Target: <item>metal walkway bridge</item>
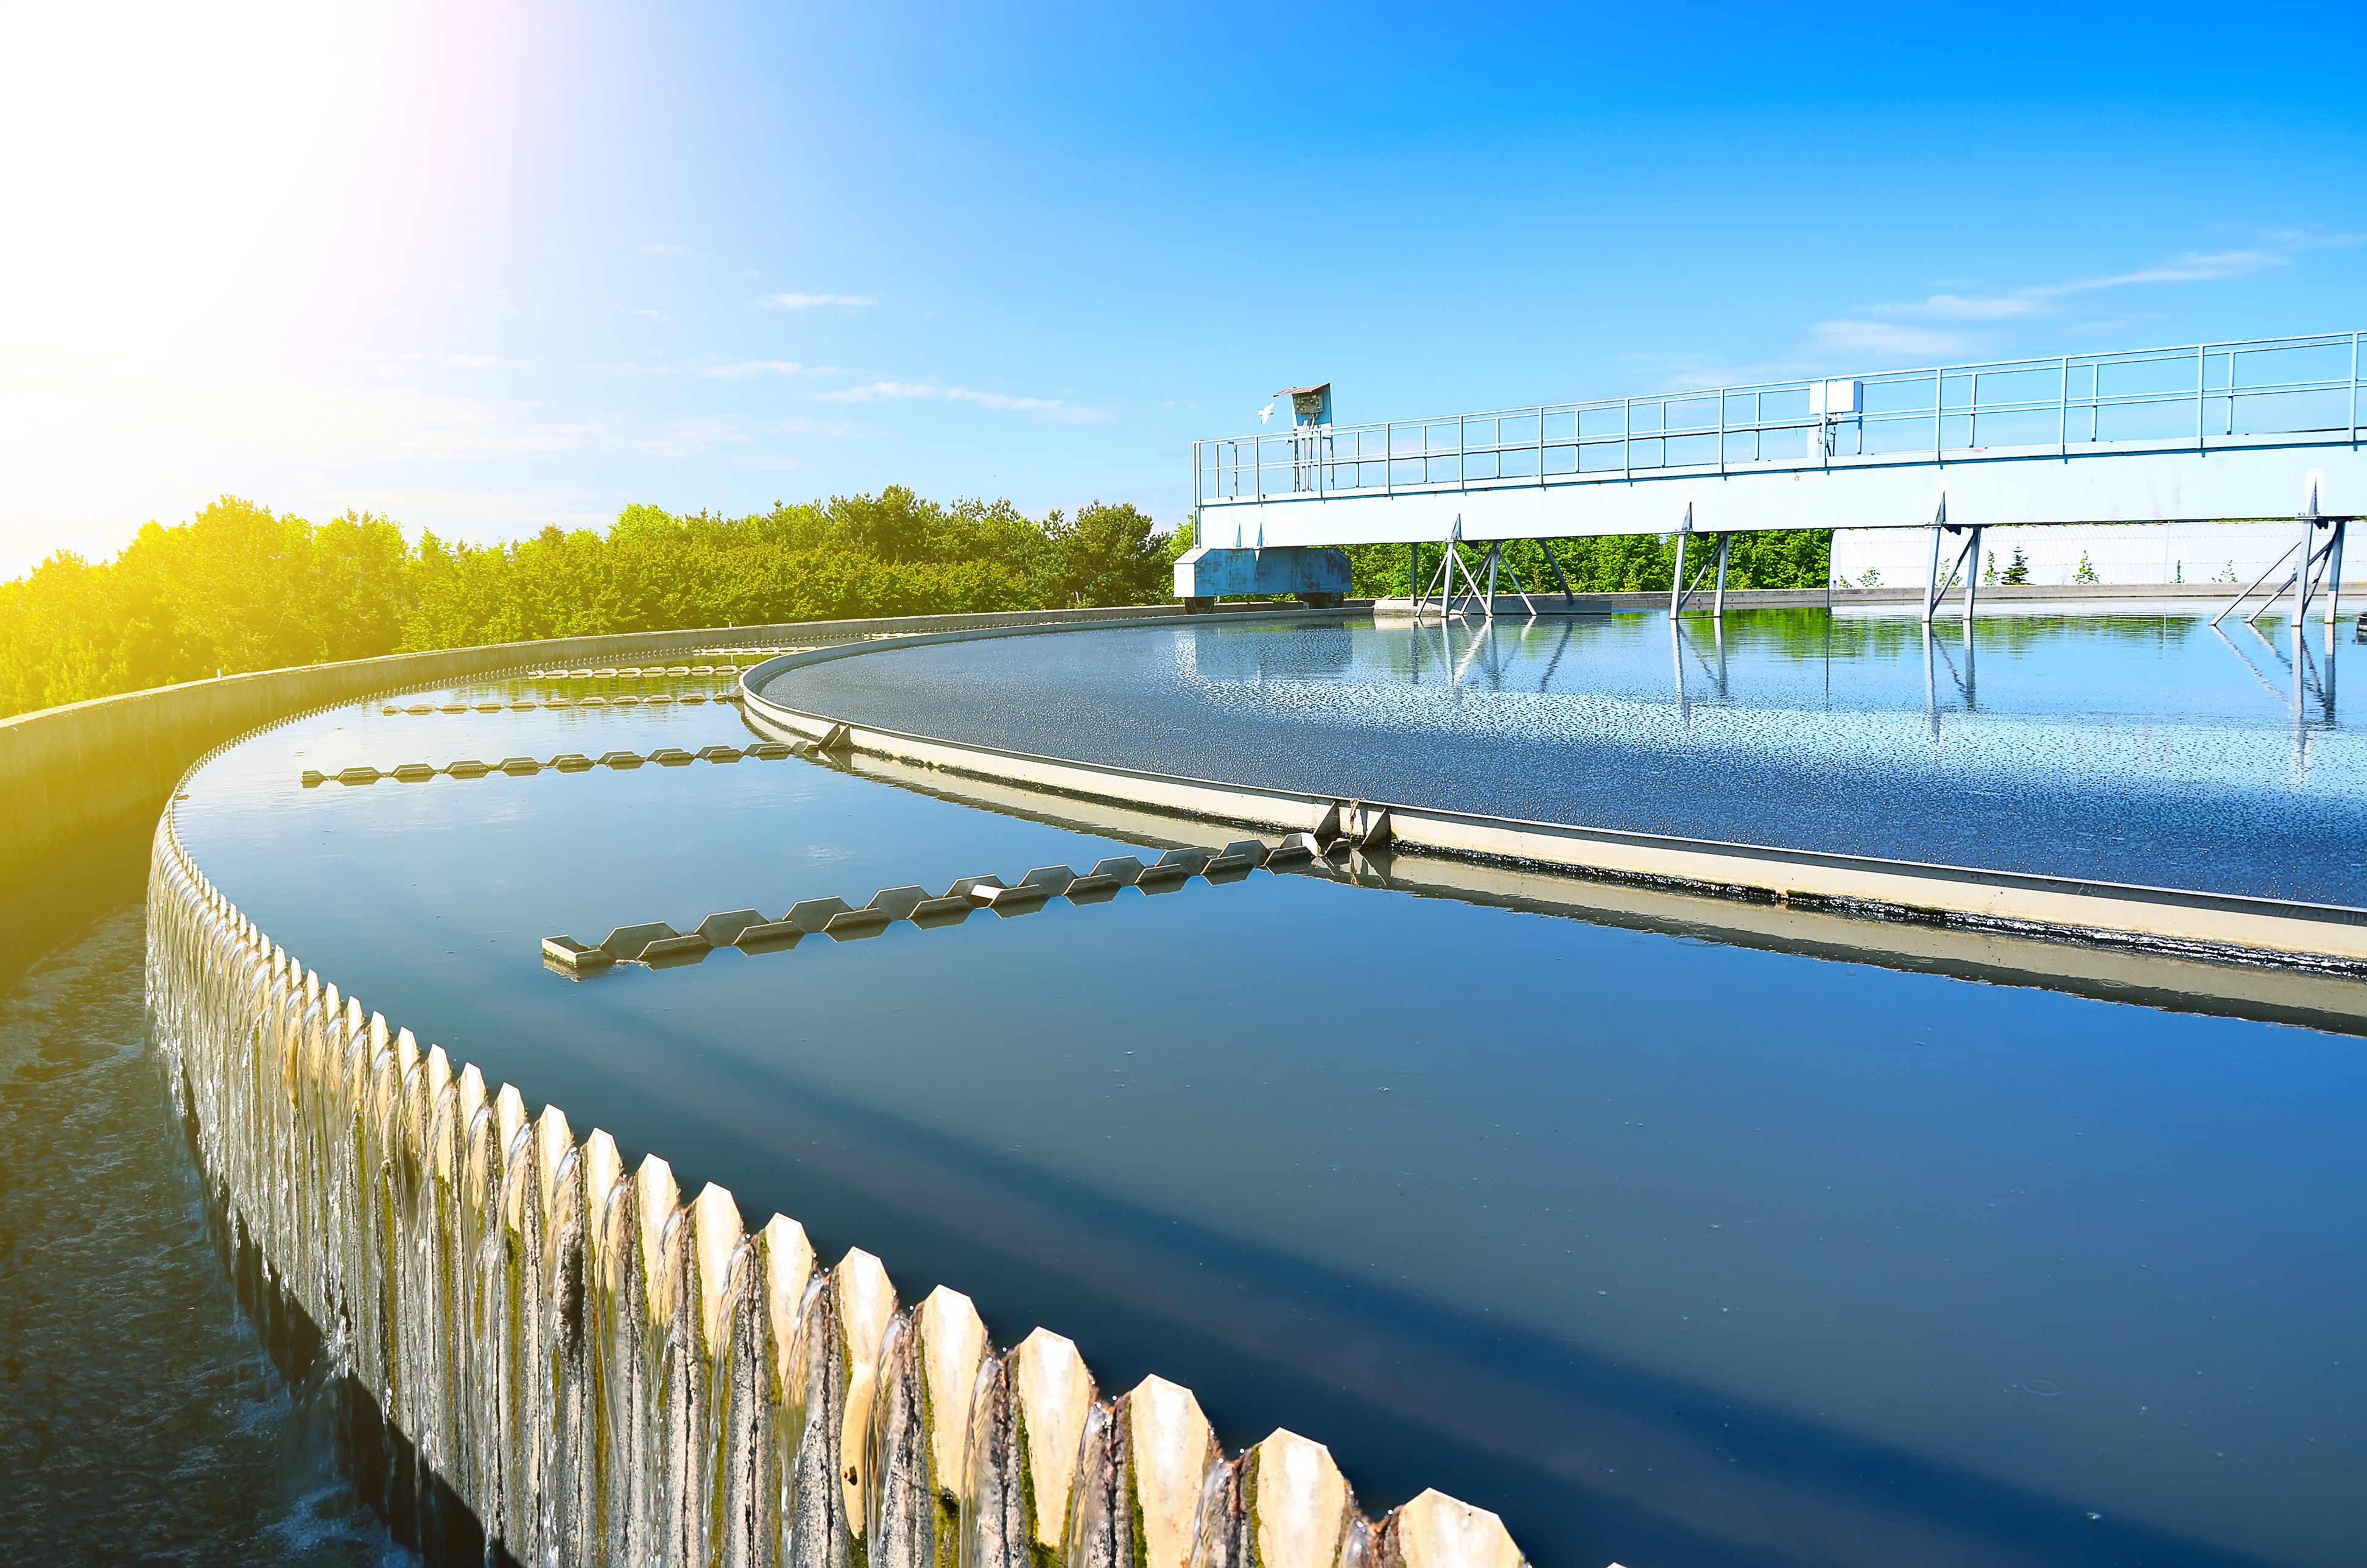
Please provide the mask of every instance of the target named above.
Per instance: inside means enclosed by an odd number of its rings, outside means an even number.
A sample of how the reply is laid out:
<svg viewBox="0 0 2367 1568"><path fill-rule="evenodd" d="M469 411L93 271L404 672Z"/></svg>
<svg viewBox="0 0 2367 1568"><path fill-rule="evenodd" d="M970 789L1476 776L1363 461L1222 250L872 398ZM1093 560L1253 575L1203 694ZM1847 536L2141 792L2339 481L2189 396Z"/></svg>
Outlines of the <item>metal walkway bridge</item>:
<svg viewBox="0 0 2367 1568"><path fill-rule="evenodd" d="M2330 536L2305 554L2339 576L2340 521L2367 510L2367 455L2361 455L2361 333L2354 332L1889 371L1353 425L1330 423L1328 389L1305 389L1288 430L1195 442L1193 495L1205 568L1178 570L1177 592L1317 592L1336 587L1306 553L1339 544L1399 543L1810 528L1921 527L1934 529L1933 589L1941 589L1940 535L2008 525L2296 518Z"/></svg>

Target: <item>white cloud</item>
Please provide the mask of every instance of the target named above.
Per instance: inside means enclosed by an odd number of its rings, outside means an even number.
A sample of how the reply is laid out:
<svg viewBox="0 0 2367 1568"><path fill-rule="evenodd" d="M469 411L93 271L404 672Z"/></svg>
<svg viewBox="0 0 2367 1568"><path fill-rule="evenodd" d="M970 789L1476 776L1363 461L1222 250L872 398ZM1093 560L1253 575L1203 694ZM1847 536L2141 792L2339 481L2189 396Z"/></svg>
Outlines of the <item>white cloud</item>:
<svg viewBox="0 0 2367 1568"><path fill-rule="evenodd" d="M934 385L882 380L866 385L814 394L820 400L857 403L878 400L939 397L945 395L943 389Z"/></svg>
<svg viewBox="0 0 2367 1568"><path fill-rule="evenodd" d="M801 310L834 306L849 309L859 309L878 304L876 297L832 294L781 293L759 299L759 305L776 309Z"/></svg>
<svg viewBox="0 0 2367 1568"><path fill-rule="evenodd" d="M719 417L707 416L671 421L646 434L624 438L617 445L655 457L674 457L700 456L724 444L747 443L754 438L736 422Z"/></svg>
<svg viewBox="0 0 2367 1568"><path fill-rule="evenodd" d="M742 380L767 374L776 374L791 376L807 373L804 367L794 362L771 360L767 361L751 361L710 367L700 373L706 378Z"/></svg>
<svg viewBox="0 0 2367 1568"><path fill-rule="evenodd" d="M2269 243L2210 253L2189 252L2130 271L2030 286L1982 297L1953 292L1932 295L1921 300L1870 308L1868 314L1961 321L1999 321L2048 312L2093 294L2120 289L2246 279L2289 265L2298 253L2358 243L2361 235L2315 235L2278 231L2264 237Z"/></svg>
<svg viewBox="0 0 2367 1568"><path fill-rule="evenodd" d="M1971 341L1965 334L1881 321L1835 320L1815 323L1810 330L1816 348L1822 353L1899 356L1926 359L1946 357L1965 352Z"/></svg>
<svg viewBox="0 0 2367 1568"><path fill-rule="evenodd" d="M870 384L813 394L820 400L850 403L931 399L967 403L993 410L1023 412L1059 423L1095 423L1108 416L1101 411L1077 406L1061 400L996 394L959 386L881 380Z"/></svg>

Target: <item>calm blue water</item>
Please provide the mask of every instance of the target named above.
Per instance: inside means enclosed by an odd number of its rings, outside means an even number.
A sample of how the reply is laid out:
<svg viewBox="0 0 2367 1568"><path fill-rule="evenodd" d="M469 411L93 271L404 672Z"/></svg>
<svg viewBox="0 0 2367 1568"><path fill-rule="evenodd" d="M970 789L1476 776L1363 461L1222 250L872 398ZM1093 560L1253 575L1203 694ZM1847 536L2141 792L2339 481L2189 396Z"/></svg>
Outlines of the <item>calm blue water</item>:
<svg viewBox="0 0 2367 1568"><path fill-rule="evenodd" d="M2361 1369L2367 1366L2367 1158L2357 1143L2367 1067L2358 1040L1757 950L1285 874L965 925L572 982L541 967L540 938L828 896L1092 860L1133 848L798 761L303 790L300 770L744 740L737 713L718 706L390 716L361 704L258 736L207 767L176 811L198 860L277 940L391 1019L640 1151L804 1221L827 1256L855 1243L881 1254L910 1301L941 1280L972 1293L1002 1344L1040 1322L1074 1337L1111 1393L1154 1371L1191 1385L1235 1446L1283 1424L1328 1442L1375 1512L1429 1484L1500 1510L1540 1568L1744 1563L2349 1562L2367 1525ZM1364 757L1398 756L1406 715L1428 715L1421 754L1470 752L1450 721L1472 708L1549 757L1583 755L1516 705L1645 712L1656 699L1489 687L1387 694L1384 636L1252 629L1269 641L1164 629L967 645L975 693L948 677L912 708L941 734L1023 722L1011 671L1065 646L1079 694L1045 699L1033 723L1086 728L1127 670L1170 672L1112 744L1161 745L1152 717L1195 710L1269 734L1289 704L1381 717ZM1812 738L1835 712L1873 745L1923 715L1908 704L1848 710L1727 707ZM940 669L956 650L902 649L812 671L884 692L899 668ZM1652 628L1575 627L1597 671L1644 670ZM1728 672L1810 681L1797 652L1729 637ZM2314 800L2341 762L2316 753L2292 794ZM1851 681L1897 682L1898 654L1876 647ZM2185 653L2102 637L2138 666Z"/></svg>
<svg viewBox="0 0 2367 1568"><path fill-rule="evenodd" d="M2354 905L2367 903L2367 746L2341 723L2335 655L2312 626L2296 709L2290 636L2264 616L2268 638L2180 605L2165 611L1982 616L1969 650L1952 622L1927 646L1913 614L1828 617L1820 611L1738 611L1720 636L1707 618L1639 615L1467 626L1162 625L918 648L798 670L776 680L767 694L790 705L892 728L1030 751L1266 785L1593 826Z"/></svg>

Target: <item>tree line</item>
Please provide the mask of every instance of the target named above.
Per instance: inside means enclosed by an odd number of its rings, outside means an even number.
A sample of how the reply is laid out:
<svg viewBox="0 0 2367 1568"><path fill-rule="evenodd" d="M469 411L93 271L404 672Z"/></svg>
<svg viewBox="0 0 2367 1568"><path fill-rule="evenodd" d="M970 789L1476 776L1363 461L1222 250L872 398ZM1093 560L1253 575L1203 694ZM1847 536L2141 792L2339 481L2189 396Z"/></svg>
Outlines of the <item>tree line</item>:
<svg viewBox="0 0 2367 1568"><path fill-rule="evenodd" d="M448 543L425 531L412 544L389 518L353 511L321 525L227 496L176 526L148 523L115 558L95 562L61 551L0 588L0 715L215 675L426 649L558 637L870 616L1158 603L1171 598L1172 561L1192 541L1191 523L1166 534L1133 504L1099 502L1032 519L1003 500L935 502L894 485L876 494L818 500L738 517L629 505L606 530L550 528L512 544ZM1666 588L1672 566L1674 536L1552 540L1555 555L1577 592ZM1728 570L1731 587L1822 586L1829 568L1830 534L1737 535ZM1405 546L1360 546L1348 547L1358 596L1403 596L1411 573ZM1504 555L1533 592L1557 586L1538 542L1512 541ZM1435 544L1421 549L1424 587L1442 557Z"/></svg>
<svg viewBox="0 0 2367 1568"><path fill-rule="evenodd" d="M607 530L548 528L514 544L448 543L425 531L412 545L390 518L353 512L321 525L227 496L174 527L149 522L114 559L94 562L61 551L0 589L0 715L214 675L441 648L568 636L866 616L1156 602L1168 596L1174 541L1134 505L1098 502L1031 519L1005 501L933 502L900 486L877 493L787 505L741 517L629 505Z"/></svg>

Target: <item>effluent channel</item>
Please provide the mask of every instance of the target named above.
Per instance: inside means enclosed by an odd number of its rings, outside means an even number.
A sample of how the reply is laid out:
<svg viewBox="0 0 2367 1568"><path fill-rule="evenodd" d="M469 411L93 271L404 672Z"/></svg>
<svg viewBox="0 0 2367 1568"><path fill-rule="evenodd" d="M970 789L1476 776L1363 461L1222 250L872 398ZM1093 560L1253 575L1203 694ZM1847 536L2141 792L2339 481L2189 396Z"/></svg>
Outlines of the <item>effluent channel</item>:
<svg viewBox="0 0 2367 1568"><path fill-rule="evenodd" d="M1716 898L1503 868L1455 871L1376 851L802 939L790 947L572 971L544 959L544 939L843 898L1136 857L1244 835L848 752L756 756L728 662L697 674L588 677L557 670L345 704L249 736L194 769L168 817L189 862L260 931L392 1024L613 1139L625 1167L661 1154L685 1198L719 1182L749 1217L794 1215L822 1263L863 1247L912 1303L940 1280L968 1294L997 1347L1044 1325L1072 1340L1105 1394L1155 1374L1193 1390L1228 1454L1282 1427L1324 1443L1371 1517L1432 1486L1494 1513L1539 1568L1776 1563L2343 1563L2367 1535L2367 1331L2366 987L2355 978L2258 971L2201 1000L2193 959L2132 953L2055 983L2012 942L1818 940L1859 919L1802 916L1796 931ZM1765 611L1420 626L1343 616L1131 625L866 650L770 674L762 696L880 728L1147 771L1658 833L2345 905L2367 905L2367 753L2339 720L2331 651L2308 648L2304 678L2178 604L1984 615L1968 641L1895 615ZM337 783L348 767L664 752L665 762ZM119 965L137 937L115 913L11 999L29 1018L67 961ZM12 1105L44 1093L36 1054L17 1064Z"/></svg>

